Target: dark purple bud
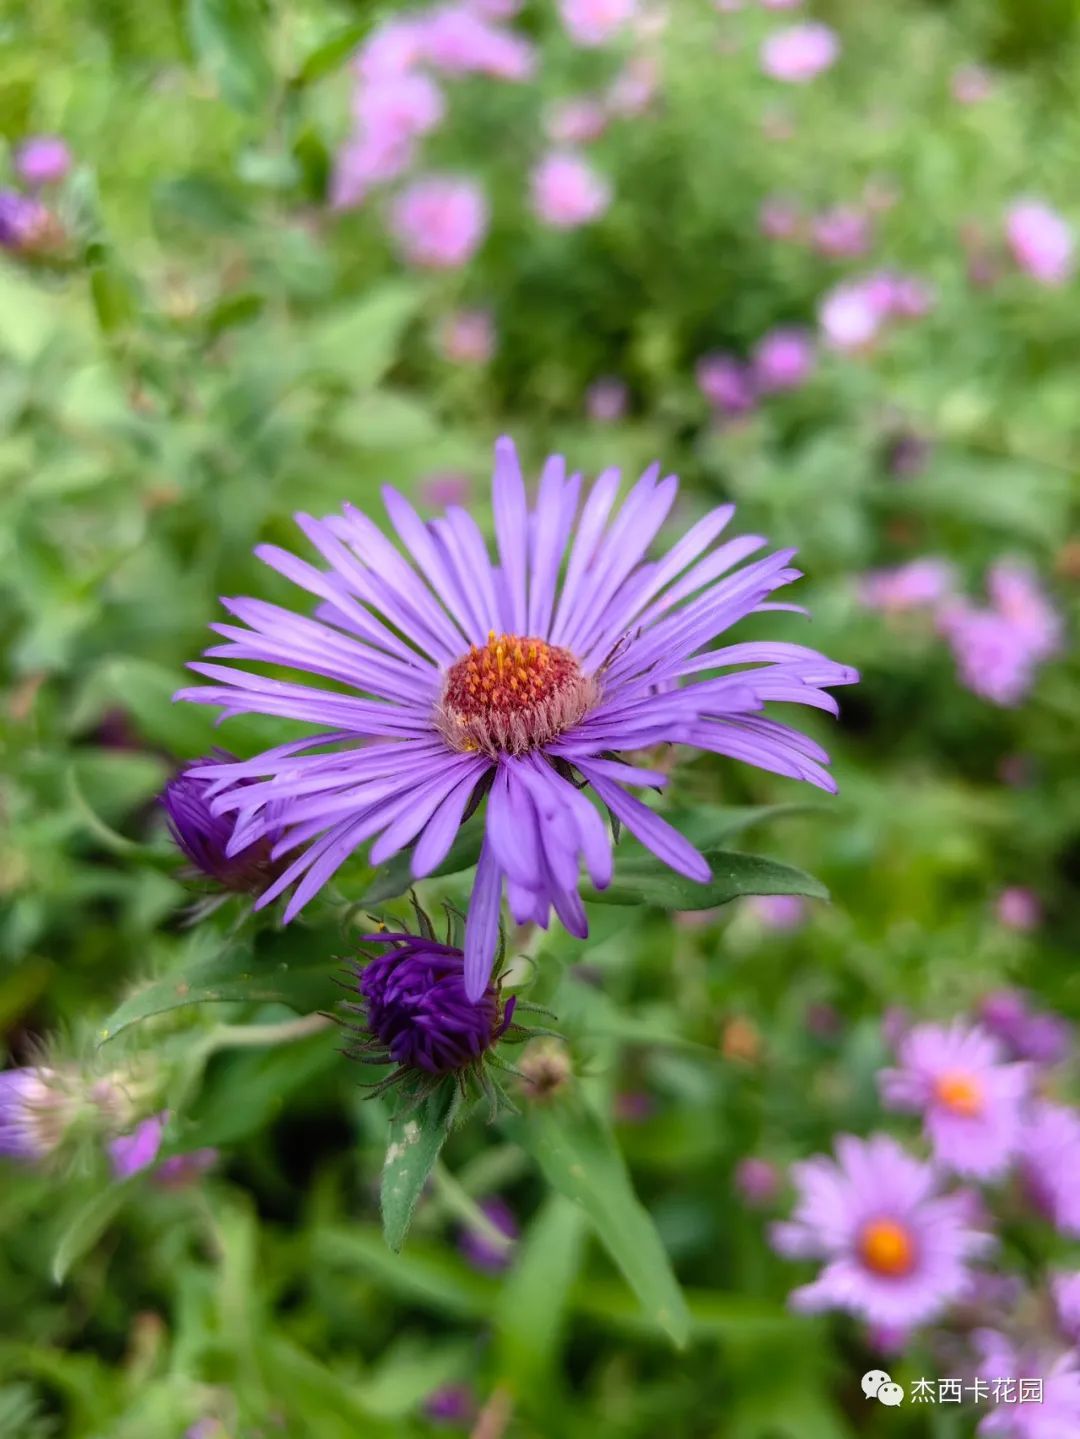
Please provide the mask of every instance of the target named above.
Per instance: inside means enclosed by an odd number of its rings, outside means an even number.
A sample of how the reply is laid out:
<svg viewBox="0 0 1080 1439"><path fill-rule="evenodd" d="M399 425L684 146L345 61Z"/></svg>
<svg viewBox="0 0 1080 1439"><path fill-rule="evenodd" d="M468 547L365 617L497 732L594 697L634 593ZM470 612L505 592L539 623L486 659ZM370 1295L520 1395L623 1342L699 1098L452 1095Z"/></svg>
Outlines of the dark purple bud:
<svg viewBox="0 0 1080 1439"><path fill-rule="evenodd" d="M425 1416L434 1423L464 1427L471 1424L476 1414L476 1401L473 1392L469 1386L464 1384L447 1384L432 1392L424 1402L423 1409Z"/></svg>
<svg viewBox="0 0 1080 1439"><path fill-rule="evenodd" d="M217 751L210 755L191 761L167 784L160 797L174 840L195 869L228 891L255 894L265 889L281 867L271 857L277 835L264 835L231 856L227 851L235 829L235 818L230 814L216 814L210 801L211 779L192 775L191 770L207 765L228 763L234 757L225 752Z"/></svg>

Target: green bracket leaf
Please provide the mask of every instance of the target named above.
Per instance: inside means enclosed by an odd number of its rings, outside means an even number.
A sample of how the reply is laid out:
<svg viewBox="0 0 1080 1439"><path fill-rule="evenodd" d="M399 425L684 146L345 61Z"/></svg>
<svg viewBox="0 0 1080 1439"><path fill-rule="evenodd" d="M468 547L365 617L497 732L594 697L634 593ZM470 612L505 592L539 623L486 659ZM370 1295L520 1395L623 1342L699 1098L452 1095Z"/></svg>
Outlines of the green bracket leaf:
<svg viewBox="0 0 1080 1439"><path fill-rule="evenodd" d="M52 1279L57 1284L61 1284L75 1263L95 1244L118 1213L126 1200L128 1191L125 1185L117 1183L108 1185L80 1208L61 1238L52 1262Z"/></svg>
<svg viewBox="0 0 1080 1439"><path fill-rule="evenodd" d="M603 892L586 886L582 897L593 903L613 905L648 905L670 910L702 910L719 906L745 895L791 894L827 900L829 891L815 878L792 866L763 857L715 849L704 854L712 872L711 881L701 884L677 874L657 860L634 857L617 864L616 875L611 886Z"/></svg>
<svg viewBox="0 0 1080 1439"><path fill-rule="evenodd" d="M385 1240L390 1249L397 1252L403 1247L419 1198L441 1151L454 1120L460 1098L459 1091L450 1083L445 1083L417 1108L390 1122L387 1150L382 1173L380 1198Z"/></svg>

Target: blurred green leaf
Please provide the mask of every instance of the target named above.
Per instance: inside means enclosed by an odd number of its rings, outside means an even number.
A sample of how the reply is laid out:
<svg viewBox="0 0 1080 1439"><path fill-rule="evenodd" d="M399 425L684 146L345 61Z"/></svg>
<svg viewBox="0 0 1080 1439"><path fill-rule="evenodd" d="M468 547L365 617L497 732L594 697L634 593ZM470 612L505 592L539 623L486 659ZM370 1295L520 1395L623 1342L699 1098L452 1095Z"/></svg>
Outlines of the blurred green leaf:
<svg viewBox="0 0 1080 1439"><path fill-rule="evenodd" d="M123 1183L110 1183L100 1190L78 1210L65 1231L56 1249L52 1263L52 1276L54 1283L61 1284L75 1264L93 1247L126 1202L129 1192Z"/></svg>
<svg viewBox="0 0 1080 1439"><path fill-rule="evenodd" d="M334 431L337 436L358 447L376 450L405 448L430 442L438 432L438 426L429 406L417 398L403 392L378 390L350 401L340 408L334 419Z"/></svg>
<svg viewBox="0 0 1080 1439"><path fill-rule="evenodd" d="M657 860L635 857L617 860L614 880L608 889L599 892L590 886L583 890L584 899L597 904L649 905L670 910L703 910L719 906L745 895L791 894L827 900L830 894L819 881L792 866L763 857L716 849L704 854L712 872L711 881L700 884L679 875Z"/></svg>
<svg viewBox="0 0 1080 1439"><path fill-rule="evenodd" d="M306 356L310 369L327 373L357 390L371 388L380 381L395 359L406 327L417 313L424 297L423 289L415 283L404 281L387 281L357 299L340 301L327 316L312 323L308 331Z"/></svg>
<svg viewBox="0 0 1080 1439"><path fill-rule="evenodd" d="M341 68L344 63L354 52L373 24L377 12L373 6L369 17L347 25L312 50L301 64L291 82L294 87L299 88L312 84Z"/></svg>
<svg viewBox="0 0 1080 1439"><path fill-rule="evenodd" d="M523 1116L504 1122L510 1135L534 1156L549 1184L584 1210L596 1235L637 1296L649 1319L666 1332L679 1348L686 1343L690 1329L690 1314L652 1219L637 1198L619 1148L607 1125L579 1093L532 1106Z"/></svg>
<svg viewBox="0 0 1080 1439"><path fill-rule="evenodd" d="M380 1203L386 1244L396 1253L403 1247L417 1204L454 1121L460 1096L456 1086L447 1079L422 1103L408 1113L391 1119L388 1132L388 1142L380 1181Z"/></svg>
<svg viewBox="0 0 1080 1439"><path fill-rule="evenodd" d="M255 111L269 98L274 78L269 56L263 8L257 0L187 0L187 27L196 60L215 81L226 101L241 111Z"/></svg>
<svg viewBox="0 0 1080 1439"><path fill-rule="evenodd" d="M510 1377L519 1393L538 1393L557 1377L559 1347L566 1321L570 1291L581 1262L585 1215L581 1207L557 1193L548 1197L520 1243L513 1269L502 1286L494 1318L497 1352L501 1372Z"/></svg>

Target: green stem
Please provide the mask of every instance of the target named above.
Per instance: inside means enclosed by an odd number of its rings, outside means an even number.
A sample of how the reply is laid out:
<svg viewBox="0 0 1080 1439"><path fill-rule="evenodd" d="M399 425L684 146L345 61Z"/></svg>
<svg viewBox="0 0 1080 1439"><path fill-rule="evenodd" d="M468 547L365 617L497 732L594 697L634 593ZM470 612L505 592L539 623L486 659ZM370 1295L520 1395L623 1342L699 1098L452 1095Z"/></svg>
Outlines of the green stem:
<svg viewBox="0 0 1080 1439"><path fill-rule="evenodd" d="M222 1025L210 1032L205 1041L206 1053L224 1048L268 1046L296 1041L325 1030L333 1026L335 1022L332 1017L321 1013L312 1013L287 1022L252 1025Z"/></svg>
<svg viewBox="0 0 1080 1439"><path fill-rule="evenodd" d="M501 1251L509 1249L513 1241L496 1226L441 1162L437 1162L432 1173L432 1177L437 1197L448 1211Z"/></svg>

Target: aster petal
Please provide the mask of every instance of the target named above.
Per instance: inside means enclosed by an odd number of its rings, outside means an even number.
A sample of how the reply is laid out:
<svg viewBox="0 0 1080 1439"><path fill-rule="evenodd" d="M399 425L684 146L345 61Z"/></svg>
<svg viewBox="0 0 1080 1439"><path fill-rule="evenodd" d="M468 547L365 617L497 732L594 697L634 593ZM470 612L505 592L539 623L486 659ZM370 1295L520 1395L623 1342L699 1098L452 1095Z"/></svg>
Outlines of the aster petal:
<svg viewBox="0 0 1080 1439"><path fill-rule="evenodd" d="M526 633L526 584L527 580L526 549L528 514L525 488L516 449L511 439L505 436L496 441L493 486L494 521L502 571L507 589L507 605L505 625L513 633Z"/></svg>
<svg viewBox="0 0 1080 1439"><path fill-rule="evenodd" d="M611 810L642 843L673 869L700 883L706 883L711 877L710 868L700 852L671 826L638 800L602 776L593 766L593 761L578 761L578 768Z"/></svg>
<svg viewBox="0 0 1080 1439"><path fill-rule="evenodd" d="M584 504L549 639L554 644L565 645L568 626L573 623L580 607L580 596L602 539L606 522L616 498L620 482L620 472L615 468L601 472Z"/></svg>
<svg viewBox="0 0 1080 1439"><path fill-rule="evenodd" d="M494 963L498 938L501 889L503 877L490 846L485 839L478 863L466 921L465 954L465 985L467 997L474 1003L481 998L487 986Z"/></svg>
<svg viewBox="0 0 1080 1439"><path fill-rule="evenodd" d="M576 474L565 480L565 463L561 456L553 456L547 463L542 474L537 504L533 519L529 594L528 633L544 637L549 631L561 560L577 508L581 477Z"/></svg>

